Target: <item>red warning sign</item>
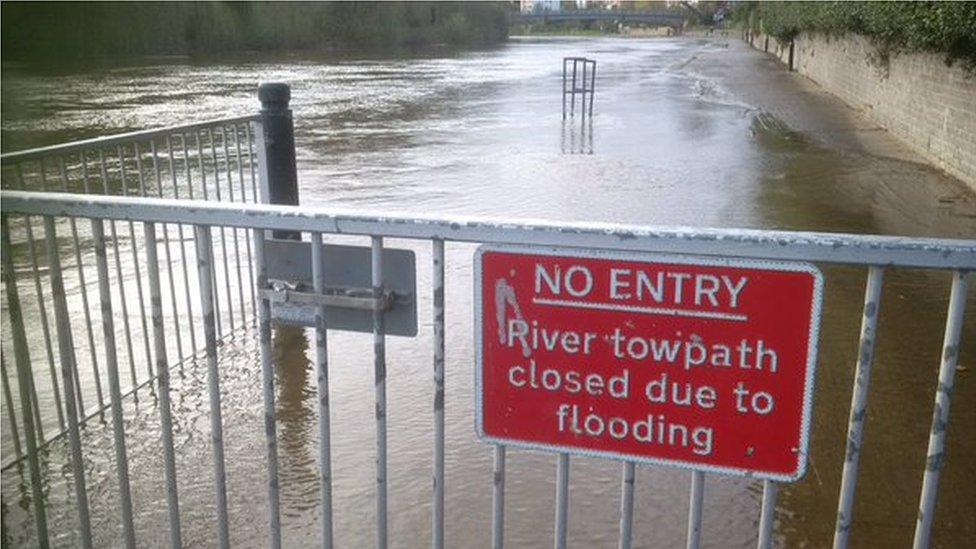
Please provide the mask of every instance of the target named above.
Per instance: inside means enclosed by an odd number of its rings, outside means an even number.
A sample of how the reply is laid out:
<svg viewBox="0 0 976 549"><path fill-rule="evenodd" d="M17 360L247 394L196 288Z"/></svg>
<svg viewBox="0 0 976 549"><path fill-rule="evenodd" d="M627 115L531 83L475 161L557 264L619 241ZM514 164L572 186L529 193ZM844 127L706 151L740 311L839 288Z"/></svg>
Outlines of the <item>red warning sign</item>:
<svg viewBox="0 0 976 549"><path fill-rule="evenodd" d="M476 254L476 418L479 435L487 441L545 450L614 458L783 481L798 480L805 472L823 284L821 272L811 264L540 248L482 247Z"/></svg>

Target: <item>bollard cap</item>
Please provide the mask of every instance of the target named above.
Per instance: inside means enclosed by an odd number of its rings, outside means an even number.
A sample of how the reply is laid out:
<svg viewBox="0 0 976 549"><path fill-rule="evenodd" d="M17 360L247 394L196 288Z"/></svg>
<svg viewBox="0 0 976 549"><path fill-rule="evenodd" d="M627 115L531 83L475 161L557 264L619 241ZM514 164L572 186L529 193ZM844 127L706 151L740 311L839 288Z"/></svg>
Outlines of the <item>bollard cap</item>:
<svg viewBox="0 0 976 549"><path fill-rule="evenodd" d="M273 83L260 83L258 90L258 97L262 105L263 109L275 110L280 109L287 109L290 101L290 85L283 83Z"/></svg>

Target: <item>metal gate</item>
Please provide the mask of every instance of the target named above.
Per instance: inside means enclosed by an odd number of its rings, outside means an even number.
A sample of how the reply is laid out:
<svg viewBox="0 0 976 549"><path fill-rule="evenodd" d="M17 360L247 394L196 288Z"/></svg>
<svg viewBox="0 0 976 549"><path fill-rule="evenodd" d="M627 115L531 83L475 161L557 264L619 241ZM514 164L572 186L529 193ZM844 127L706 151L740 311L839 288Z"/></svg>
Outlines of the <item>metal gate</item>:
<svg viewBox="0 0 976 549"><path fill-rule="evenodd" d="M273 198L278 160L269 160L269 124L267 111L259 115L130 134L3 155L2 246L4 287L17 390L16 400L3 356L4 399L16 443L15 458L5 468L28 462L37 544L48 547L49 535L41 478L44 447L64 435L70 445L70 469L82 545L93 545L81 428L87 420L107 412L111 417L123 540L128 547L136 546L123 413L127 402L150 390L159 402L170 545L182 546L178 480L171 419L170 370L201 352L207 363L217 540L222 548L230 545L219 368L220 339L248 335L241 329L256 325L261 354L269 546L281 546L272 325L275 304L300 302L311 307L315 330L323 547L333 545L328 340L331 307L355 308L367 316L374 341L377 547L387 546L386 323L394 280L385 279L386 237L430 242L433 279L428 291L433 297L433 373L432 546L444 547L444 321L445 247L453 243L524 244L570 248L803 261L861 267L868 273L834 544L845 548L850 529L884 271L897 267L953 271L952 285L914 544L927 548L932 524L970 271L976 270L976 241L726 229L696 229L590 223L569 224L436 216L401 216L259 203ZM325 268L334 252L323 244L323 235L357 235L369 238L369 287L349 296L330 293ZM311 288L276 285L269 252L279 239L308 241ZM491 545L501 548L505 526L505 445L496 445L493 472L485 471L486 485L492 483ZM556 547L566 546L570 457L559 453L554 533ZM635 483L633 462L622 463L619 546L630 547ZM692 472L686 546L699 546L704 473ZM758 546L770 547L777 483L765 480L759 521ZM76 266L80 303L66 301L64 262ZM38 401L34 373L46 368L52 384L52 401ZM79 368L93 368L93 385L85 387L79 382ZM27 325L40 324L41 338L28 339ZM127 362L130 385L123 390L121 374ZM97 296L87 296L88 280L97 281ZM108 371L108 388L101 387L99 367ZM33 293L36 310L25 306L23 296ZM160 269L160 243L165 261L165 285ZM14 261L26 246L26 266ZM44 239L34 238L39 217ZM58 234L72 236L66 247Z"/></svg>

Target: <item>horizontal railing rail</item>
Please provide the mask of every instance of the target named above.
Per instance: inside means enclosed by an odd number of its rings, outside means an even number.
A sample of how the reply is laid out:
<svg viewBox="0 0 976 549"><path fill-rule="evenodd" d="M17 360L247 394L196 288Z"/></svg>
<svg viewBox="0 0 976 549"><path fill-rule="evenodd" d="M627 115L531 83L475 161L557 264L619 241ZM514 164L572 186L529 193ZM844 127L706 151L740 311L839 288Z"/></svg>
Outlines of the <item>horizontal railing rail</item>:
<svg viewBox="0 0 976 549"><path fill-rule="evenodd" d="M337 208L319 208L256 204L236 204L111 196L59 195L19 191L4 191L2 211L12 213L171 223L377 236L413 239L437 239L460 242L545 245L764 259L781 259L869 266L976 270L976 240L737 229L639 226L608 223L559 223L537 220L515 221L480 217L392 215Z"/></svg>

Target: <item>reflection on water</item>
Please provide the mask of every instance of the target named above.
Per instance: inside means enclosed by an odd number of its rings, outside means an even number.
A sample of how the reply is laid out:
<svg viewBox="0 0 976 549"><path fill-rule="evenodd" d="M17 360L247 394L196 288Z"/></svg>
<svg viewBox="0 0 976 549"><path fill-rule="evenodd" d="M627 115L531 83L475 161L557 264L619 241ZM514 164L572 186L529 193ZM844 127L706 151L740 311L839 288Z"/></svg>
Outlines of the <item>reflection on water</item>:
<svg viewBox="0 0 976 549"><path fill-rule="evenodd" d="M561 134L560 149L563 154L587 154L591 155L594 153L593 142L593 128L592 117L577 120L572 118L563 121Z"/></svg>
<svg viewBox="0 0 976 549"><path fill-rule="evenodd" d="M442 57L178 61L55 77L5 67L2 118L3 150L254 111L256 82L278 80L292 83L301 196L304 204L358 206L383 210L636 223L818 230L973 238L976 233L976 206L971 195L933 168L834 144L804 130L805 100L793 81L780 79L741 46L690 40L524 39L495 50ZM913 271L887 272L852 543L884 546L907 544L914 524L948 292L948 274ZM828 267L810 470L804 481L781 490L776 539L785 546L825 546L833 528L865 277L864 270ZM420 333L415 339L388 337L390 533L393 546L419 546L429 539L432 423L430 248L424 243L390 241L417 253ZM446 266L447 545L454 547L486 546L490 522L491 454L473 434L471 270L473 246L449 245ZM343 547L373 543L375 453L371 340L366 334L332 333L329 340L336 542ZM317 417L310 333L299 328L275 331L277 414L285 544L313 544L318 532ZM265 538L265 450L259 362L253 337L241 337L222 346L220 363L233 543L258 546ZM174 412L182 513L187 544L208 547L214 542L206 364L188 363L174 378ZM976 536L972 507L976 457L974 338L964 340L951 420L948 456L937 511L935 545L959 546ZM148 396L126 412L138 538L145 546L164 543L166 523L155 400ZM507 541L513 547L549 545L556 459L531 452L508 452ZM573 458L569 540L582 546L612 546L616 541L620 467L614 462ZM669 469L638 467L634 537L642 546L674 546L684 539L688 474ZM746 479L710 476L705 486L705 545L741 547L754 545L761 489ZM97 546L116 544L117 508L109 426L93 422L84 433ZM560 59L573 54L598 59L599 111L585 122L561 119ZM46 454L45 491L60 545L73 543L75 521L63 443ZM3 544L27 544L31 537L26 471L15 468L3 474ZM769 93L786 98L797 110L784 114L764 104ZM761 96L746 92L745 81L769 82ZM963 334L976 334L976 315L969 314ZM3 454L13 451L4 415ZM17 269L28 268L18 248Z"/></svg>
<svg viewBox="0 0 976 549"><path fill-rule="evenodd" d="M277 436L280 460L279 467L279 482L282 487L283 513L288 514L301 513L315 508L318 496L317 436L317 431L308 427L316 425L317 417L314 364L305 356L309 349L309 342L303 328L283 326L274 330L273 337L277 408Z"/></svg>

